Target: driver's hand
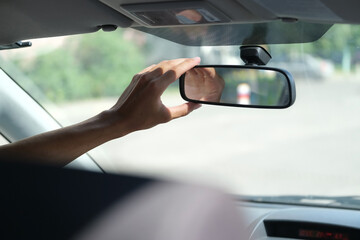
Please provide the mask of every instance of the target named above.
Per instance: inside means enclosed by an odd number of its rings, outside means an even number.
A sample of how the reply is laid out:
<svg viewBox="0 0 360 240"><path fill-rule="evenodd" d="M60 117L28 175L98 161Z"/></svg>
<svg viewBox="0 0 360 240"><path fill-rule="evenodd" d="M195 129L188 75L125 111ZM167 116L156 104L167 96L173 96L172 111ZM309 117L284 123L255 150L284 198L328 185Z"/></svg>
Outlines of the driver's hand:
<svg viewBox="0 0 360 240"><path fill-rule="evenodd" d="M153 65L145 69L133 77L132 81L114 106L108 111L111 121L113 121L115 126L114 131L116 132L114 137L119 137L134 131L150 128L158 124L167 122L176 118L184 116L200 106L199 104L191 103L185 103L181 105L173 107L168 107L163 104L161 100L161 96L168 86L175 81L184 73L200 63L200 58L194 58L190 59L179 59L164 61L156 65Z"/></svg>
<svg viewBox="0 0 360 240"><path fill-rule="evenodd" d="M225 83L222 77L216 73L215 68L194 68L186 72L185 89L186 96L190 99L203 101L218 102L220 101L223 89L224 89Z"/></svg>

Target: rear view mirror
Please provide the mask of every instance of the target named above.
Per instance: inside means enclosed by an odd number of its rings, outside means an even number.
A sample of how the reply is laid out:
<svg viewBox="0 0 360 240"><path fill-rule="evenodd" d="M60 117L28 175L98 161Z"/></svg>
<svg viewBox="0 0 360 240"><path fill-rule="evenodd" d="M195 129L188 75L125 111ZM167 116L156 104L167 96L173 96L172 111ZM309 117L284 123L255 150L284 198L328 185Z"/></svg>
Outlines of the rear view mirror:
<svg viewBox="0 0 360 240"><path fill-rule="evenodd" d="M218 105L259 108L286 108L292 105L295 100L295 84L290 73L280 69L254 66L217 66L198 66L188 71L180 77L180 90L182 98L187 101L198 103Z"/></svg>

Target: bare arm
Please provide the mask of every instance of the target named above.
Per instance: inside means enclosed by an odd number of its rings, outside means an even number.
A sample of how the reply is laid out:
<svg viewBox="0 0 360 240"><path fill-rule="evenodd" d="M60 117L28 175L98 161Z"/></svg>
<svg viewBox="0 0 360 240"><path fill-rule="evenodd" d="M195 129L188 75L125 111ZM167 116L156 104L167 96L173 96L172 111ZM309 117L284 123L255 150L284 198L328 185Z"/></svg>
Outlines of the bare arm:
<svg viewBox="0 0 360 240"><path fill-rule="evenodd" d="M170 84L180 77L183 73L192 68L200 62L199 58L193 59L179 59L162 62L156 65L151 66L134 76L130 84L113 107L83 122L67 127L37 135L14 143L5 145L0 147L0 159L17 160L32 162L45 163L63 166L90 150L110 140L121 137L134 131L150 128L159 124L164 123L188 114L200 105L191 103L187 103L174 107L167 107L162 103L160 98L162 94Z"/></svg>

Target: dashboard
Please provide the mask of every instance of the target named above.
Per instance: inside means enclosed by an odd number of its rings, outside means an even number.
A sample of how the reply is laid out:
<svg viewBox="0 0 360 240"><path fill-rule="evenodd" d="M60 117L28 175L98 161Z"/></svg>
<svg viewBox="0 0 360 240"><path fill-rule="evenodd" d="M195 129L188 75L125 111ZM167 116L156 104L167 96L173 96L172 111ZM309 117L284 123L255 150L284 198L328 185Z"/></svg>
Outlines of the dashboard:
<svg viewBox="0 0 360 240"><path fill-rule="evenodd" d="M263 240L267 239L271 240L302 239L318 239L341 240L347 240L360 239L360 211L356 210L339 209L318 207L296 206L276 204L269 204L245 202L240 202L239 207L248 220L248 235L250 240Z"/></svg>
<svg viewBox="0 0 360 240"><path fill-rule="evenodd" d="M101 237L110 232L116 236L130 236L134 239L162 240L179 239L197 240L204 239L236 239L240 236L252 240L320 239L339 240L360 240L360 210L328 208L236 201L236 209L232 198L225 194L205 188L182 183L168 182L136 176L105 174L91 172L32 165L24 165L2 162L0 166L0 186L3 196L0 200L1 223L4 231L0 234L0 239L50 239L71 239L84 229L89 229L85 236L100 236L91 238L79 238L83 239L116 239ZM165 238L159 238L154 232L160 232ZM198 233L205 234L200 239ZM101 221L93 225L94 221ZM128 226L142 226L141 228ZM120 239L131 239L124 237Z"/></svg>

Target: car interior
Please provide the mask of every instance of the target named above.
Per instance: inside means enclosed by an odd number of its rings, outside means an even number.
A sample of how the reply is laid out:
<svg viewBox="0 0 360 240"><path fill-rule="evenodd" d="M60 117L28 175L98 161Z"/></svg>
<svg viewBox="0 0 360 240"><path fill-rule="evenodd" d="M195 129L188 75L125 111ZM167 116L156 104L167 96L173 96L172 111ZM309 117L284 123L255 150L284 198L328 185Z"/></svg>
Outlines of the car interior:
<svg viewBox="0 0 360 240"><path fill-rule="evenodd" d="M62 169L46 166L12 164L9 158L0 163L2 232L2 239L247 239L321 239L344 240L360 239L360 160L360 80L360 2L355 0L193 0L88 0L36 1L13 0L0 2L0 146L79 122L111 106L129 83L133 75L150 65L167 59L201 57L201 64L187 72L164 93L162 101L170 105L186 102L201 103L202 107L184 118L109 142L76 159ZM220 83L220 97L202 96L200 82L193 83L193 78L198 73L215 75Z"/></svg>

